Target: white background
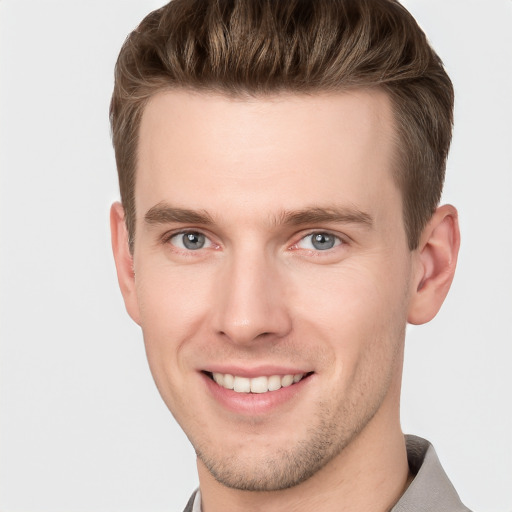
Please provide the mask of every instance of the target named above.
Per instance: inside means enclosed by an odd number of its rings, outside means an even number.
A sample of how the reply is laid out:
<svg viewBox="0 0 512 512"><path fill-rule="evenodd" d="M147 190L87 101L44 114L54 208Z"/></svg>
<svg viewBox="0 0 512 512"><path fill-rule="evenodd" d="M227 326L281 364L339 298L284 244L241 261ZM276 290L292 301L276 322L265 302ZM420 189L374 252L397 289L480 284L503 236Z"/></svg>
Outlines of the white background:
<svg viewBox="0 0 512 512"><path fill-rule="evenodd" d="M146 13L162 4L154 0L0 0L0 338L0 511L5 512L114 512L181 511L197 481L193 451L159 398L148 371L139 329L127 318L117 286L109 243L108 208L118 196L114 160L109 137L108 108L114 62L123 40ZM433 441L446 470L468 507L480 512L512 512L512 261L512 0L409 0L406 4L415 15L446 64L456 88L456 125L444 199L459 207L463 239L458 272L451 293L438 317L429 325L408 330L403 401L403 428Z"/></svg>

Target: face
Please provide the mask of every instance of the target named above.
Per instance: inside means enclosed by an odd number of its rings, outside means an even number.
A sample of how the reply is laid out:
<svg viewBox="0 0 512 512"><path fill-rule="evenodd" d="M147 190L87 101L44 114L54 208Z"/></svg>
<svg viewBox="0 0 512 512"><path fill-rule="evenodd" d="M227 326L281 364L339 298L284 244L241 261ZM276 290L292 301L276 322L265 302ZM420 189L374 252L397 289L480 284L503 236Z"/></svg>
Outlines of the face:
<svg viewBox="0 0 512 512"><path fill-rule="evenodd" d="M136 190L136 231L133 263L135 300L128 310L142 327L150 368L162 397L196 449L201 467L223 484L239 489L274 490L296 485L334 461L365 432L379 432L379 426L398 421L398 400L403 342L411 277L411 259L403 225L401 196L393 179L393 124L390 104L384 92L355 92L306 96L282 95L269 98L233 99L218 95L176 91L157 94L147 105L141 122Z"/></svg>

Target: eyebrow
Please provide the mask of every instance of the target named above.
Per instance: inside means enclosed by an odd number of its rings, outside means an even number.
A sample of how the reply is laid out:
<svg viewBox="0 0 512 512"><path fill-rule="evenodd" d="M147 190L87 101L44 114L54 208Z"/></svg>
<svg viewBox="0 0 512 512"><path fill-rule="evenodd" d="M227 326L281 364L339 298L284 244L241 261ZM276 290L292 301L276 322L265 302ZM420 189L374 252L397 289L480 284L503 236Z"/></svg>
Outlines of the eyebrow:
<svg viewBox="0 0 512 512"><path fill-rule="evenodd" d="M274 226L285 225L291 225L293 226L329 222L351 224L359 224L371 228L373 225L373 219L369 214L356 208L340 207L331 207L327 208L319 207L310 207L299 210L290 210L284 211L272 218ZM149 209L144 216L145 223L152 225L171 223L183 223L198 224L210 226L215 223L211 215L206 210L195 210L173 207L163 201Z"/></svg>
<svg viewBox="0 0 512 512"><path fill-rule="evenodd" d="M171 206L165 203L159 203L147 211L144 217L145 222L148 224L163 224L175 222L180 223L188 223L195 224L212 225L214 222L211 216L205 211L199 211L174 207Z"/></svg>
<svg viewBox="0 0 512 512"><path fill-rule="evenodd" d="M293 225L299 225L321 223L329 222L351 224L360 224L369 228L373 226L373 219L369 214L356 208L338 207L325 208L319 207L311 207L295 211L284 211L275 221L276 225L282 224Z"/></svg>

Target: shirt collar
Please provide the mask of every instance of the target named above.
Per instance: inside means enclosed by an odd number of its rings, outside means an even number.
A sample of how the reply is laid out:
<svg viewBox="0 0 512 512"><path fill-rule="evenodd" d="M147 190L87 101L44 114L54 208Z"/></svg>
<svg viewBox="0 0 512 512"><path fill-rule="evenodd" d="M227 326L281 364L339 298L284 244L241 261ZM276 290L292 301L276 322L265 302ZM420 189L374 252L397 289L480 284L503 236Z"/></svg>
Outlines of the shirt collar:
<svg viewBox="0 0 512 512"><path fill-rule="evenodd" d="M409 467L415 477L408 488L390 512L442 512L446 511L455 512L470 512L461 502L458 495L443 469L431 443L417 436L405 435Z"/></svg>

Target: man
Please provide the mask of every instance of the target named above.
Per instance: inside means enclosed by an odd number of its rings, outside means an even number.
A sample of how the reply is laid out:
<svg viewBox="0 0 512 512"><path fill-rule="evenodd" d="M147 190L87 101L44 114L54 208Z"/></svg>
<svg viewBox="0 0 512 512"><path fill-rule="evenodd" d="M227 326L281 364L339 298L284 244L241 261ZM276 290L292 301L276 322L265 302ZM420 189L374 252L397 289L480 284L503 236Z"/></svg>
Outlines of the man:
<svg viewBox="0 0 512 512"><path fill-rule="evenodd" d="M125 42L117 64L111 118L122 200L111 209L112 240L121 290L130 316L142 327L150 367L160 394L196 450L200 486L185 510L211 512L223 510L466 511L444 473L429 442L401 434L399 400L406 323L421 324L434 318L448 291L455 271L459 242L457 212L451 205L438 206L451 134L454 89L439 60L410 14L395 0L235 1L176 0L149 15Z"/></svg>

